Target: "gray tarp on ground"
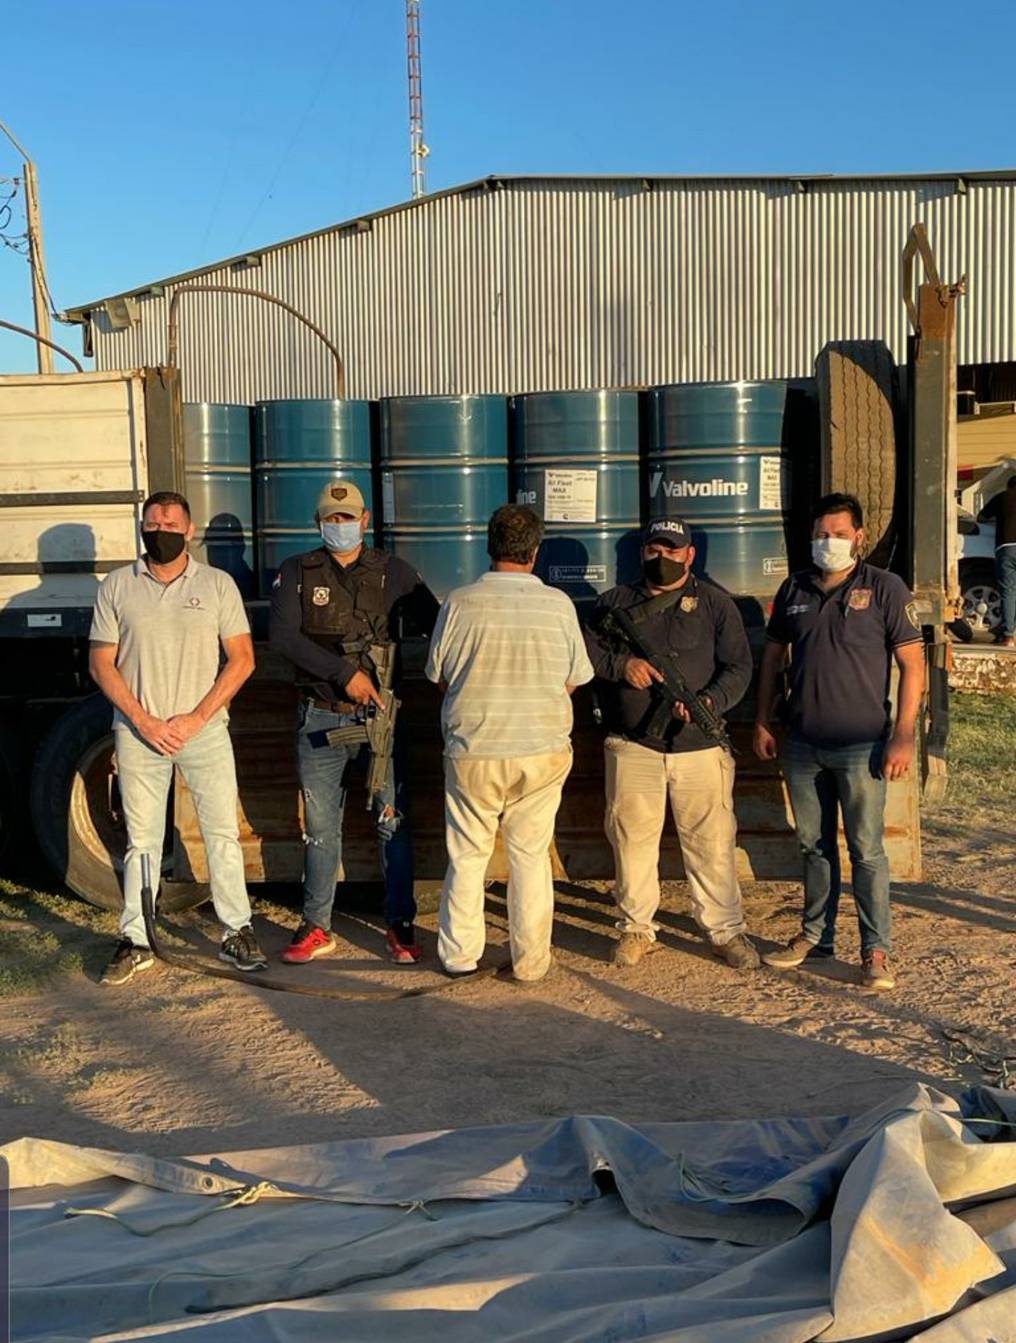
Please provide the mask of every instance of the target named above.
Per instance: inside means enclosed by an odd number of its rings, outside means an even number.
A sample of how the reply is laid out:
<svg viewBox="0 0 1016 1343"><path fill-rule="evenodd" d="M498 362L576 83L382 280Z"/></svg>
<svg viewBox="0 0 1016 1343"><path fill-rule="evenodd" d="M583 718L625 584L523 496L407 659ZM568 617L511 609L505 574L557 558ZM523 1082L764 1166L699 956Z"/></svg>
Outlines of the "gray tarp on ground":
<svg viewBox="0 0 1016 1343"><path fill-rule="evenodd" d="M414 1343L474 1343L478 1339L568 1343L645 1339L695 1343L794 1343L915 1337L934 1343L1016 1342L1016 1097L982 1087L957 1101L916 1084L861 1117L632 1125L600 1116L172 1160L24 1139L1 1149L21 1190L12 1216L13 1328L17 1340L111 1338L294 1343L327 1338Z"/></svg>

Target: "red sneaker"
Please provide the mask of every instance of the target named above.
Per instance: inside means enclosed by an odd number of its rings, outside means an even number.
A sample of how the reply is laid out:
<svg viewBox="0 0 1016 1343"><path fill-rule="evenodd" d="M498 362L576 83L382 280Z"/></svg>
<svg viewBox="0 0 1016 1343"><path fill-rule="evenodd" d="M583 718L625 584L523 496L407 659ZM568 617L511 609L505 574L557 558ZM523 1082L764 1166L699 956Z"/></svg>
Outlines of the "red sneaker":
<svg viewBox="0 0 1016 1343"><path fill-rule="evenodd" d="M388 929L385 938L386 951L389 959L398 964L415 964L421 959L422 950L415 942L414 930L411 925L403 924Z"/></svg>
<svg viewBox="0 0 1016 1343"><path fill-rule="evenodd" d="M281 954L282 962L297 964L306 963L316 958L332 954L338 945L332 933L306 921L302 921L290 944Z"/></svg>

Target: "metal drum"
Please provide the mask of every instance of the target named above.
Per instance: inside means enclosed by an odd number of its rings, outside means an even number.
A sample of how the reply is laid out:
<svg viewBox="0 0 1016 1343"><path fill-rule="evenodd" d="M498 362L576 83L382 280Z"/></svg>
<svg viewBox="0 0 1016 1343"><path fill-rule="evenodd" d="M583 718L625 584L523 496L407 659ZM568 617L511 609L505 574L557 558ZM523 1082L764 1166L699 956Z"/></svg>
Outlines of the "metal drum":
<svg viewBox="0 0 1016 1343"><path fill-rule="evenodd" d="M198 560L231 574L245 599L255 595L253 502L251 474L251 433L250 408L244 405L191 403L183 405L185 489L196 534L190 550Z"/></svg>
<svg viewBox="0 0 1016 1343"><path fill-rule="evenodd" d="M366 401L310 399L258 402L255 413L255 462L258 523L258 565L262 594L266 596L282 560L322 544L314 515L318 496L326 484L338 478L348 479L360 489L372 513L372 497L370 404Z"/></svg>
<svg viewBox="0 0 1016 1343"><path fill-rule="evenodd" d="M689 524L696 549L695 570L736 596L754 599L759 618L788 571L784 521L790 501L790 480L784 428L788 390L784 381L758 382L685 384L654 388L650 393L650 440L648 454L648 500L650 517L682 517Z"/></svg>
<svg viewBox="0 0 1016 1343"><path fill-rule="evenodd" d="M505 398L494 396L392 398L381 402L381 445L383 546L415 567L438 597L477 578L490 567L486 547L486 525L492 512L508 501L507 442L507 404Z"/></svg>
<svg viewBox="0 0 1016 1343"><path fill-rule="evenodd" d="M531 505L545 521L546 530L537 565L538 575L577 601L594 599L599 593L622 582L633 582L639 574L639 420L637 392L576 391L530 394L514 398L512 480L515 502Z"/></svg>

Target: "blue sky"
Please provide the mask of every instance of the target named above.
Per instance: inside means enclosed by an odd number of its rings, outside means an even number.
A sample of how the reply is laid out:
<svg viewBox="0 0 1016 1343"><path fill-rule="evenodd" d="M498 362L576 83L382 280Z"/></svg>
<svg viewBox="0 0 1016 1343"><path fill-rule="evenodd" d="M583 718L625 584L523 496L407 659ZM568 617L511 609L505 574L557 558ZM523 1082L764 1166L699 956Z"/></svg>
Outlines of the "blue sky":
<svg viewBox="0 0 1016 1343"><path fill-rule="evenodd" d="M736 173L928 171L1016 166L1016 84L1011 73L1016 7L1010 2L973 5L811 1L553 0L423 0L423 53L429 188L438 189L490 173ZM0 113L37 160L50 276L57 307L66 307L400 201L409 195L403 0L173 0L36 0L4 9ZM0 247L0 317L31 325L28 267L15 253ZM0 372L34 368L29 342L0 332ZM0 178L20 173L18 155L0 143ZM57 327L56 337L80 352L80 331Z"/></svg>

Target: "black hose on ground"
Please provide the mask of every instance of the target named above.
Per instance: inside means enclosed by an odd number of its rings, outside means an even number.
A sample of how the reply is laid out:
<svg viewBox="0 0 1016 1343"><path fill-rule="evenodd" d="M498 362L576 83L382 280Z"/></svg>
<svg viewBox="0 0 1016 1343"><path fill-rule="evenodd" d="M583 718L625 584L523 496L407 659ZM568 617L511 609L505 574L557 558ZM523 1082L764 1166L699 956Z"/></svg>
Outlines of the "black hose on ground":
<svg viewBox="0 0 1016 1343"><path fill-rule="evenodd" d="M150 949L157 959L174 968L190 973L241 983L247 986L318 998L351 1001L393 1001L447 992L462 981L471 982L494 975L500 967L496 965L483 966L476 974L449 979L444 983L412 987L403 990L382 989L360 992L332 989L273 978L261 972L245 972L225 966L191 960L168 950L160 940L156 920L150 854L141 854L142 880L141 899L143 919Z"/></svg>

